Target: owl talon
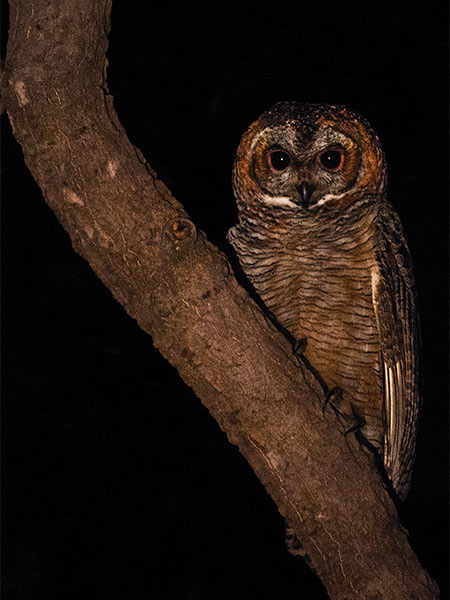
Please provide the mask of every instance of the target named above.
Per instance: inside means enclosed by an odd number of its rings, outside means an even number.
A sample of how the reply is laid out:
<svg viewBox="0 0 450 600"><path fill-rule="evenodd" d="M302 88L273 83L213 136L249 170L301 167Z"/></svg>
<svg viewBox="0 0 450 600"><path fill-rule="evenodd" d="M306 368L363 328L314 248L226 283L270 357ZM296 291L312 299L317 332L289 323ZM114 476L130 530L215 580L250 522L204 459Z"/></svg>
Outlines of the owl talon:
<svg viewBox="0 0 450 600"><path fill-rule="evenodd" d="M342 403L343 397L342 390L337 385L329 390L326 396L322 411L324 414L329 403L341 416L344 416L340 412L338 408Z"/></svg>
<svg viewBox="0 0 450 600"><path fill-rule="evenodd" d="M344 436L346 436L351 433L356 432L361 430L364 425L364 422L359 422L357 423L348 429L344 432Z"/></svg>
<svg viewBox="0 0 450 600"><path fill-rule="evenodd" d="M353 418L354 424L344 432L344 436L345 436L351 433L355 433L358 434L366 424L366 422L364 418L356 412L354 408L352 407ZM361 434L361 436L355 436L358 438L362 436L363 439L364 437L365 436Z"/></svg>
<svg viewBox="0 0 450 600"><path fill-rule="evenodd" d="M303 354L306 349L307 343L307 338L306 337L295 340L293 344L293 353L296 354Z"/></svg>

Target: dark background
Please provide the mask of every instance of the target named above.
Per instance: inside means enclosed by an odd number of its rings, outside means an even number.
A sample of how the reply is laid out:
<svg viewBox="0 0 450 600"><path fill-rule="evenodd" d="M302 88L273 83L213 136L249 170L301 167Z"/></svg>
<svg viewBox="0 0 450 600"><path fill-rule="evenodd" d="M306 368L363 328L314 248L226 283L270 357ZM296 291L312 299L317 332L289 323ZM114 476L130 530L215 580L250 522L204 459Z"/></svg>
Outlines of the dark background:
<svg viewBox="0 0 450 600"><path fill-rule="evenodd" d="M283 520L256 477L201 404L94 275L86 263L72 251L70 241L43 199L3 118L2 264L3 380L3 566L5 599L85 598L91 592L96 598L263 599L327 598L321 584L300 560L288 556L283 544ZM258 4L202 1L114 2L108 76L119 117L129 135L209 238L220 246L236 215L230 181L232 160L242 132L253 119L278 100L344 103L364 114L382 139L390 171L390 197L402 218L415 263L421 314L423 342L424 404L420 424L415 475L410 495L399 511L416 552L447 598L448 533L447 346L448 318L447 57L445 2L311 2ZM3 30L7 29L7 8L3 5Z"/></svg>

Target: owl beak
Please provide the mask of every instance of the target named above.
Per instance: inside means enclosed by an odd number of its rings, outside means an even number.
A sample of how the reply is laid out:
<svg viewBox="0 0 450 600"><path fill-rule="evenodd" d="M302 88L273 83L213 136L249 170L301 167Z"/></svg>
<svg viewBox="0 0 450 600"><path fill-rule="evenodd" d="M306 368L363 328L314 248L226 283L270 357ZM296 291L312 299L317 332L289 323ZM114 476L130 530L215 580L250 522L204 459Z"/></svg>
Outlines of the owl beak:
<svg viewBox="0 0 450 600"><path fill-rule="evenodd" d="M305 209L309 207L309 205L313 190L312 186L305 181L304 181L299 185L298 184L297 189L300 195L301 199L301 203L303 207Z"/></svg>

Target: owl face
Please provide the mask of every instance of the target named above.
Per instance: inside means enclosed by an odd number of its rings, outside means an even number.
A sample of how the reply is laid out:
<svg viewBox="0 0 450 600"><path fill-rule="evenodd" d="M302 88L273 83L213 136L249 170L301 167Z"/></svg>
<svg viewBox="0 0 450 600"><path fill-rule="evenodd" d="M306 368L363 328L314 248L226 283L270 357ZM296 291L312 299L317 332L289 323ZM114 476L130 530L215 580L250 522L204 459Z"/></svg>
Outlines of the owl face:
<svg viewBox="0 0 450 600"><path fill-rule="evenodd" d="M384 156L376 135L364 119L344 107L293 103L278 103L253 123L243 137L235 161L233 181L236 196L240 204L257 200L267 205L283 207L299 211L314 211L325 204L341 206L351 203L365 195L381 193L385 185L385 167Z"/></svg>

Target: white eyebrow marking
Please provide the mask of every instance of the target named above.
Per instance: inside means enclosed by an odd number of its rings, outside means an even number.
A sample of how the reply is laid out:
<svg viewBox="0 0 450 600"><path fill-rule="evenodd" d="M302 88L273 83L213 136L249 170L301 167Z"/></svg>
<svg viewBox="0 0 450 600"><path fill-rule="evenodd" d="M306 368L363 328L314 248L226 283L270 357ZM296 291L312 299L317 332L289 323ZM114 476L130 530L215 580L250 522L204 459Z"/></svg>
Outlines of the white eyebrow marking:
<svg viewBox="0 0 450 600"><path fill-rule="evenodd" d="M263 202L269 205L276 206L282 206L292 208L298 208L298 205L292 201L289 197L283 196L271 196L263 193L262 198Z"/></svg>
<svg viewBox="0 0 450 600"><path fill-rule="evenodd" d="M266 127L261 131L254 137L252 141L249 149L247 153L247 156L250 156L256 144L259 140L261 136L265 133L267 129L270 129L270 127Z"/></svg>
<svg viewBox="0 0 450 600"><path fill-rule="evenodd" d="M320 199L320 200L313 205L310 206L310 208L313 208L324 204L330 200L337 200L345 196L347 192L344 192L340 194L327 194Z"/></svg>

